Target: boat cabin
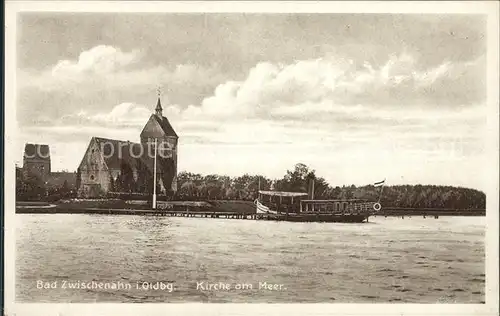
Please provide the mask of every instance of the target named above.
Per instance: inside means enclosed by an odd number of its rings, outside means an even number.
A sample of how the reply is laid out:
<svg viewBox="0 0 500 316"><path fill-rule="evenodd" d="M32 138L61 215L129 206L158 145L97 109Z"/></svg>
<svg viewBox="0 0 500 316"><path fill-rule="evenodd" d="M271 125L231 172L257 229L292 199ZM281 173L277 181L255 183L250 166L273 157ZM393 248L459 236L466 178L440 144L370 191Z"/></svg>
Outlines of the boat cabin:
<svg viewBox="0 0 500 316"><path fill-rule="evenodd" d="M308 193L273 191L259 191L257 207L261 212L292 213L336 214L340 215L351 214L365 214L379 211L382 208L378 202L369 202L365 200L357 199L322 200L307 199Z"/></svg>
<svg viewBox="0 0 500 316"><path fill-rule="evenodd" d="M295 192L273 191L259 191L258 200L263 204L279 213L296 213L300 212L301 201L308 197L308 193Z"/></svg>

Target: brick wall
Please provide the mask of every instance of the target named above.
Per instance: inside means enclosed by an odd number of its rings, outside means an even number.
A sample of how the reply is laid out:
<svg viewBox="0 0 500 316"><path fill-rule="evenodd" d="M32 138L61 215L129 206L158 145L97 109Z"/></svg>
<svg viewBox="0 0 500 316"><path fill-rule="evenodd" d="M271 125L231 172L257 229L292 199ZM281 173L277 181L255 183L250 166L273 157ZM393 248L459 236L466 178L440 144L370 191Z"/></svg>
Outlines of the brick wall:
<svg viewBox="0 0 500 316"><path fill-rule="evenodd" d="M97 142L92 141L83 158L80 168L80 175L81 179L78 195L83 196L90 197L100 193L100 192L105 193L110 189L110 174L105 165L104 160L100 152Z"/></svg>

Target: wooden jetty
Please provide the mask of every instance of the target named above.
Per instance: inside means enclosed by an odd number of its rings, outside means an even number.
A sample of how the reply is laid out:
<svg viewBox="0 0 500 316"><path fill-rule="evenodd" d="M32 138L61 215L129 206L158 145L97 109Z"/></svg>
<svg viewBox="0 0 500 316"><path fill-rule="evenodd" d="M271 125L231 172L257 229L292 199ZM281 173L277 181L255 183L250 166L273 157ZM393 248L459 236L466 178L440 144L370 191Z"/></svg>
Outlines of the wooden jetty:
<svg viewBox="0 0 500 316"><path fill-rule="evenodd" d="M395 216L399 217L404 216L423 216L424 218L427 216L435 218L441 216L486 216L486 210L484 209L446 209L420 208L414 208L416 209L408 208L403 208L387 207L377 214L379 216Z"/></svg>
<svg viewBox="0 0 500 316"><path fill-rule="evenodd" d="M187 207L185 210L143 209L119 209L87 208L76 209L54 208L16 208L16 214L88 214L111 215L139 215L143 216L174 217L186 217L209 218L234 219L248 219L259 220L257 219L278 220L273 216L267 216L267 214L260 214L245 212L218 212L210 210L205 211L201 210L191 211Z"/></svg>
<svg viewBox="0 0 500 316"><path fill-rule="evenodd" d="M276 221L289 221L292 219L286 214L261 214L253 212L219 212L211 210L202 211L204 210L189 211L189 209L181 210L125 209L120 209L86 208L76 209L54 208L19 208L15 210L17 214L83 214L106 215L129 215L144 216L167 217L179 217L202 218L229 219L265 220ZM296 221L306 222L329 221L326 219L322 219L323 214L312 215L308 214Z"/></svg>

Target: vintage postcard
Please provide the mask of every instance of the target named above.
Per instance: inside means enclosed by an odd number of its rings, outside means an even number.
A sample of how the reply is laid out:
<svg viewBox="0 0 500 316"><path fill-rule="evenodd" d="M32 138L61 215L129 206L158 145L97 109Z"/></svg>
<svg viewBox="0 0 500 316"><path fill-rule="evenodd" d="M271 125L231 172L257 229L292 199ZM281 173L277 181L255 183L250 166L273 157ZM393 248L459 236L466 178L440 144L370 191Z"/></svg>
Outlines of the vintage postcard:
<svg viewBox="0 0 500 316"><path fill-rule="evenodd" d="M496 315L498 311L498 8L498 2L322 2L110 2L8 1L6 5L5 199L6 315L223 315Z"/></svg>

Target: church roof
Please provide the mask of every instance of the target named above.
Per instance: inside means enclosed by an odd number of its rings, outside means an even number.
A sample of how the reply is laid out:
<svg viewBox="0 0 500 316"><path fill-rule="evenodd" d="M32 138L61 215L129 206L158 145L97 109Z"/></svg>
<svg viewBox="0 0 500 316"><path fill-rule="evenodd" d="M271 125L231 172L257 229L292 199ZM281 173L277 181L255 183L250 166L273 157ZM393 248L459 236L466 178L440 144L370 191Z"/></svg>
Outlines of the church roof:
<svg viewBox="0 0 500 316"><path fill-rule="evenodd" d="M136 152L139 152L142 145L138 143L127 141L95 137L95 139L99 146L103 150L102 154L106 164L109 169L120 169L123 162L129 165L134 169L137 165L137 158L134 158Z"/></svg>
<svg viewBox="0 0 500 316"><path fill-rule="evenodd" d="M161 118L156 115L153 114L154 118L159 124L164 132L166 136L173 136L178 138L178 136L171 125L167 118L163 116L161 116Z"/></svg>
<svg viewBox="0 0 500 316"><path fill-rule="evenodd" d="M103 150L102 154L106 164L109 169L121 169L123 164L127 165L133 170L138 169L139 165L143 165L152 172L154 167L154 159L148 155L149 148L145 145L138 143L127 141L95 137L95 139L101 149ZM163 162L159 155L158 158L157 170L161 173ZM141 151L143 155L140 155Z"/></svg>

